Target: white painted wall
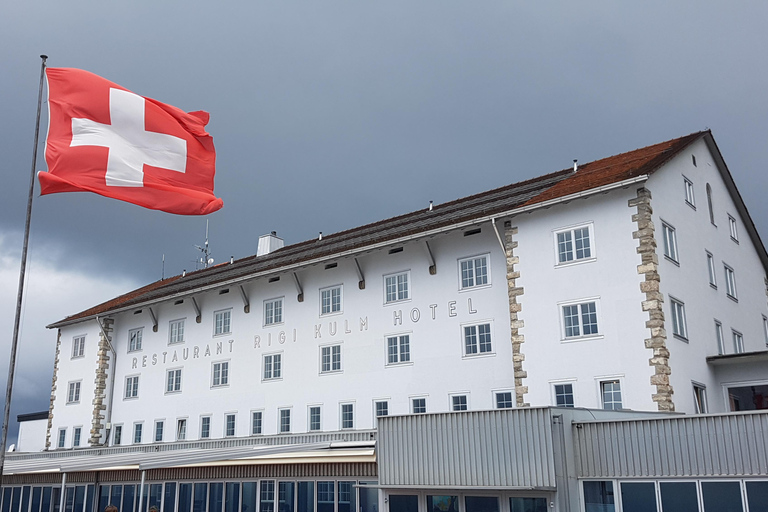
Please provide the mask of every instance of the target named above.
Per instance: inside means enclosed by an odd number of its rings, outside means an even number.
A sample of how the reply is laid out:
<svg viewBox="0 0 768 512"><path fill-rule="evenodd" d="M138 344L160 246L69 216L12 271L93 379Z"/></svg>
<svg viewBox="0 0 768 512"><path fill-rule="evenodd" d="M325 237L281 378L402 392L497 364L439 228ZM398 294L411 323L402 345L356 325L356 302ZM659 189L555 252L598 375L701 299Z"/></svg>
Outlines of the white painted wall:
<svg viewBox="0 0 768 512"><path fill-rule="evenodd" d="M15 452L37 452L45 450L45 439L48 420L46 419L23 421L19 423L19 429Z"/></svg>

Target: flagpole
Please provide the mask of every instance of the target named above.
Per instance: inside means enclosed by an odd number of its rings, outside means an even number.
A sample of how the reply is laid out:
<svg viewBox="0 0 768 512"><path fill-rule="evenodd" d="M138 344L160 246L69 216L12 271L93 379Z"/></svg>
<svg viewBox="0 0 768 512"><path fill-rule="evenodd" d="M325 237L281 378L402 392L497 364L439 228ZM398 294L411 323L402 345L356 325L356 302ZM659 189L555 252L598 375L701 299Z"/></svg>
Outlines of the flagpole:
<svg viewBox="0 0 768 512"><path fill-rule="evenodd" d="M36 168L36 162L39 134L39 130L45 69L46 65L47 55L40 55L42 60L41 67L33 151L32 164L25 224L16 309L9 367L1 438L0 443L0 489L2 485L11 402L15 370L15 366L22 306L29 235Z"/></svg>

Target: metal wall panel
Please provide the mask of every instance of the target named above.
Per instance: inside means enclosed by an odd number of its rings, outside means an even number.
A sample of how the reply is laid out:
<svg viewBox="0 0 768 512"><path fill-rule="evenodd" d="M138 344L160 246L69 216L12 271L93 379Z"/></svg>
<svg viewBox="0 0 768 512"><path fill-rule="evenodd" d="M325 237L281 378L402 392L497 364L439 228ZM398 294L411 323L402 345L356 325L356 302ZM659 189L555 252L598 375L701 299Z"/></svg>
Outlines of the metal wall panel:
<svg viewBox="0 0 768 512"><path fill-rule="evenodd" d="M435 486L446 487L469 486L547 488L555 486L551 420L548 409L510 409L502 410L385 417L378 418L379 432L378 444L379 482L381 486Z"/></svg>
<svg viewBox="0 0 768 512"><path fill-rule="evenodd" d="M744 413L679 417L659 419L588 422L572 424L575 446L577 471L581 478L649 477L745 476L768 475L768 410Z"/></svg>

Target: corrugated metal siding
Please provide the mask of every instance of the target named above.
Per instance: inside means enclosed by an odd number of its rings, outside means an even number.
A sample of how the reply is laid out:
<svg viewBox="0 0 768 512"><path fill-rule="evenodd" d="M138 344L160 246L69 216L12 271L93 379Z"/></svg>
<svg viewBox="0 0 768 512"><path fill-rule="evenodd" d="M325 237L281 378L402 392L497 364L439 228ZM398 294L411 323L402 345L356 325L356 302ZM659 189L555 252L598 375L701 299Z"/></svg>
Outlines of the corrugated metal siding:
<svg viewBox="0 0 768 512"><path fill-rule="evenodd" d="M379 464L379 481L382 486L411 486L555 487L555 481L550 417L547 409L520 409L403 416L379 418L378 460Z"/></svg>
<svg viewBox="0 0 768 512"><path fill-rule="evenodd" d="M768 411L751 413L681 417L662 419L573 423L577 470L580 477L588 478L595 477L671 477L768 475Z"/></svg>

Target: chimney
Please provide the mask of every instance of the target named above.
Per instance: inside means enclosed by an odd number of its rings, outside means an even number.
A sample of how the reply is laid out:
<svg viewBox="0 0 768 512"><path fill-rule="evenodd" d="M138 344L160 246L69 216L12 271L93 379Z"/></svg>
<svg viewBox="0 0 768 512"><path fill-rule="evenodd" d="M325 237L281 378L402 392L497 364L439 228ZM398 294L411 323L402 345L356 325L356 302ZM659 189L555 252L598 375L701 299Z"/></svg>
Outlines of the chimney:
<svg viewBox="0 0 768 512"><path fill-rule="evenodd" d="M284 247L284 242L282 238L277 237L276 231L273 231L269 234L260 236L258 242L257 256L261 256L269 254L280 248Z"/></svg>
<svg viewBox="0 0 768 512"><path fill-rule="evenodd" d="M574 159L573 162L573 171L574 173L578 171L578 163L577 165L578 160L576 159Z"/></svg>

